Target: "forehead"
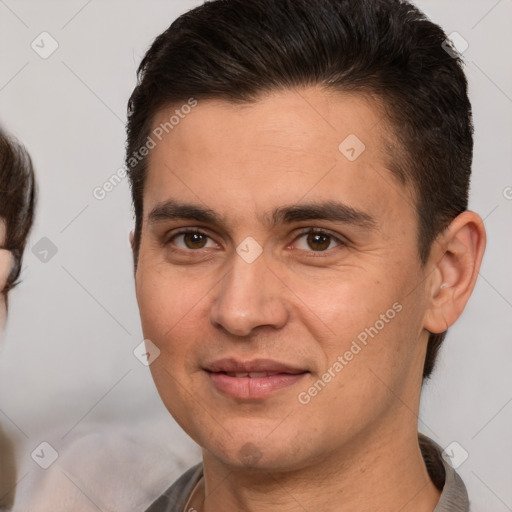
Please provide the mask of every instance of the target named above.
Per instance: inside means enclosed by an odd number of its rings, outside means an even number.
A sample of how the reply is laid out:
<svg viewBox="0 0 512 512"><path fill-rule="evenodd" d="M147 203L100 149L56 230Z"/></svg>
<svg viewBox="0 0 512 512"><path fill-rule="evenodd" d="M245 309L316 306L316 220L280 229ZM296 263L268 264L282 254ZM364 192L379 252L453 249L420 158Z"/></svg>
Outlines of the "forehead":
<svg viewBox="0 0 512 512"><path fill-rule="evenodd" d="M172 198L205 205L227 218L234 216L248 220L265 218L271 210L284 204L293 204L301 201L336 200L369 212L376 217L394 210L414 208L410 192L398 182L388 168L389 158L383 136L388 125L377 105L364 96L335 94L316 88L273 92L252 103L239 104L220 100L198 100L196 107L180 110L180 104L160 111L155 117L151 134L155 144L148 157L148 172L144 192L144 210L146 214L156 205Z"/></svg>

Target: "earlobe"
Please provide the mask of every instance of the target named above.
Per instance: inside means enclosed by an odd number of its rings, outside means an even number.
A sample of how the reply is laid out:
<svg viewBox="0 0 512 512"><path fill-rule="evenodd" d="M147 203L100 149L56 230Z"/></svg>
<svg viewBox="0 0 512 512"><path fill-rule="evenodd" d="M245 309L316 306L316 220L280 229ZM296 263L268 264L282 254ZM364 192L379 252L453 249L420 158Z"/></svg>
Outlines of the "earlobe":
<svg viewBox="0 0 512 512"><path fill-rule="evenodd" d="M465 211L455 218L451 223L436 240L436 249L431 256L437 260L430 283L430 305L425 313L424 328L432 333L441 333L445 331L458 319L465 307L474 288L485 249L486 239L483 221L478 214L470 211Z"/></svg>

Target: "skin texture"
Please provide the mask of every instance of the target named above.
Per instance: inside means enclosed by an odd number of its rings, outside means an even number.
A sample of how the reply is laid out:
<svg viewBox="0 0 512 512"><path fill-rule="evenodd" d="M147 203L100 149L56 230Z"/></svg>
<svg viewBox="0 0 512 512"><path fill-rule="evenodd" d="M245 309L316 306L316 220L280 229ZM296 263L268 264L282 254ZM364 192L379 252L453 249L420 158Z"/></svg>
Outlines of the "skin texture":
<svg viewBox="0 0 512 512"><path fill-rule="evenodd" d="M459 317L473 289L485 244L485 233L480 217L471 211L458 216L435 243L428 263L422 268L417 251L417 225L414 194L396 181L388 169L383 137L390 130L376 105L363 97L328 93L318 88L274 92L251 104L238 105L218 100L201 101L151 152L144 194L144 220L135 282L144 335L160 349L160 356L149 366L163 402L182 428L203 448L205 479L192 505L207 512L227 510L421 511L432 511L439 496L424 467L417 441L417 416L428 332L442 332ZM235 399L218 392L203 368L214 359L233 358L244 361L262 358L279 361L308 372L296 383L260 400ZM263 216L282 206L337 200L374 218L373 229L352 223L311 219L268 225ZM353 341L398 302L402 309L305 405L298 401L299 392L307 391L350 348ZM148 222L148 213L170 199L209 208L225 218L222 224L177 219ZM337 148L349 134L355 134L367 147L355 161L349 161ZM235 250L250 235L264 250L258 258L248 264ZM204 232L204 246L182 235L174 237L179 227ZM332 236L313 243L302 231L313 226ZM160 112L153 121L155 127L169 116L171 109Z"/></svg>

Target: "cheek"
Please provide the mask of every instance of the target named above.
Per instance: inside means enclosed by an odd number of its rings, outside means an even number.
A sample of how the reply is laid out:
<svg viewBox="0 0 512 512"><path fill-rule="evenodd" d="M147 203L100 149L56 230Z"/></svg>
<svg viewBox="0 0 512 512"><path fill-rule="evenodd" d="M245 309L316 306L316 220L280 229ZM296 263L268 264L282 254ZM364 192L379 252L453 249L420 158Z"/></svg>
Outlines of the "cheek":
<svg viewBox="0 0 512 512"><path fill-rule="evenodd" d="M143 279L138 280L142 284L137 286L137 295L144 338L149 339L159 348L160 354L149 367L158 393L163 403L176 422L196 441L200 439L196 424L204 412L206 405L202 404L201 393L196 390L197 362L195 358L198 344L198 337L204 332L205 304L202 300L208 292L208 288L203 289L201 282L183 279L178 281L175 276L165 276L159 273L150 274L146 272Z"/></svg>
<svg viewBox="0 0 512 512"><path fill-rule="evenodd" d="M351 341L360 336L363 340L366 333L365 329L373 327L377 321L378 330L382 331L395 318L396 314L393 304L400 301L400 294L395 283L373 277L367 273L358 271L354 269L348 269L321 279L314 279L301 278L287 282L300 301L295 303L301 322L308 324L308 328L315 338L322 341L324 349L327 353L337 353L349 348ZM384 314L384 320L380 319ZM388 321L385 325L383 320Z"/></svg>
<svg viewBox="0 0 512 512"><path fill-rule="evenodd" d="M147 270L141 269L136 278L136 293L144 336L152 341L166 355L174 355L178 353L187 351L187 340L197 339L198 331L198 322L200 318L205 318L205 310L209 287L204 279L185 278L179 272L159 271L157 267Z"/></svg>
<svg viewBox="0 0 512 512"><path fill-rule="evenodd" d="M185 287L176 278L165 271L164 265L139 265L136 276L136 294L143 326L161 328L164 324L168 324L172 322L172 318L179 315L179 311L187 300L180 300L190 288L189 286Z"/></svg>
<svg viewBox="0 0 512 512"><path fill-rule="evenodd" d="M336 384L329 387L333 390L340 385L349 396L353 393L360 397L365 394L365 400L370 400L377 375L389 382L397 383L407 377L417 353L418 345L417 341L421 331L422 307L420 286L415 292L411 293L410 279L405 268L401 275L388 276L383 272L377 272L372 276L367 273L359 273L357 279L349 278L349 273L331 281L331 286L309 286L309 293L306 282L296 288L298 297L307 297L307 305L313 312L310 329L314 336L321 344L325 359L323 371L330 370L336 374ZM340 365L336 365L338 372L333 368L340 355L343 359ZM316 326L318 330L314 332L311 326ZM320 336L320 330L327 335Z"/></svg>

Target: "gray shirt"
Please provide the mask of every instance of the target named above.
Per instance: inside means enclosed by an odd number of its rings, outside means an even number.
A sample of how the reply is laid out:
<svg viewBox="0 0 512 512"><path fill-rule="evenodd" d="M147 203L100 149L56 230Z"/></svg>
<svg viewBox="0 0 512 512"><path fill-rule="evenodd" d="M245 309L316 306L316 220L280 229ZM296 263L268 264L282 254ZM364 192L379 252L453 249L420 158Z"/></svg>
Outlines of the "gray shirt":
<svg viewBox="0 0 512 512"><path fill-rule="evenodd" d="M425 436L419 433L419 441L422 454L431 479L441 492L440 499L433 512L469 512L469 501L465 485L457 473L441 456L442 448ZM203 475L203 467L201 463L187 470L163 495L161 495L145 512L183 512L192 491Z"/></svg>

